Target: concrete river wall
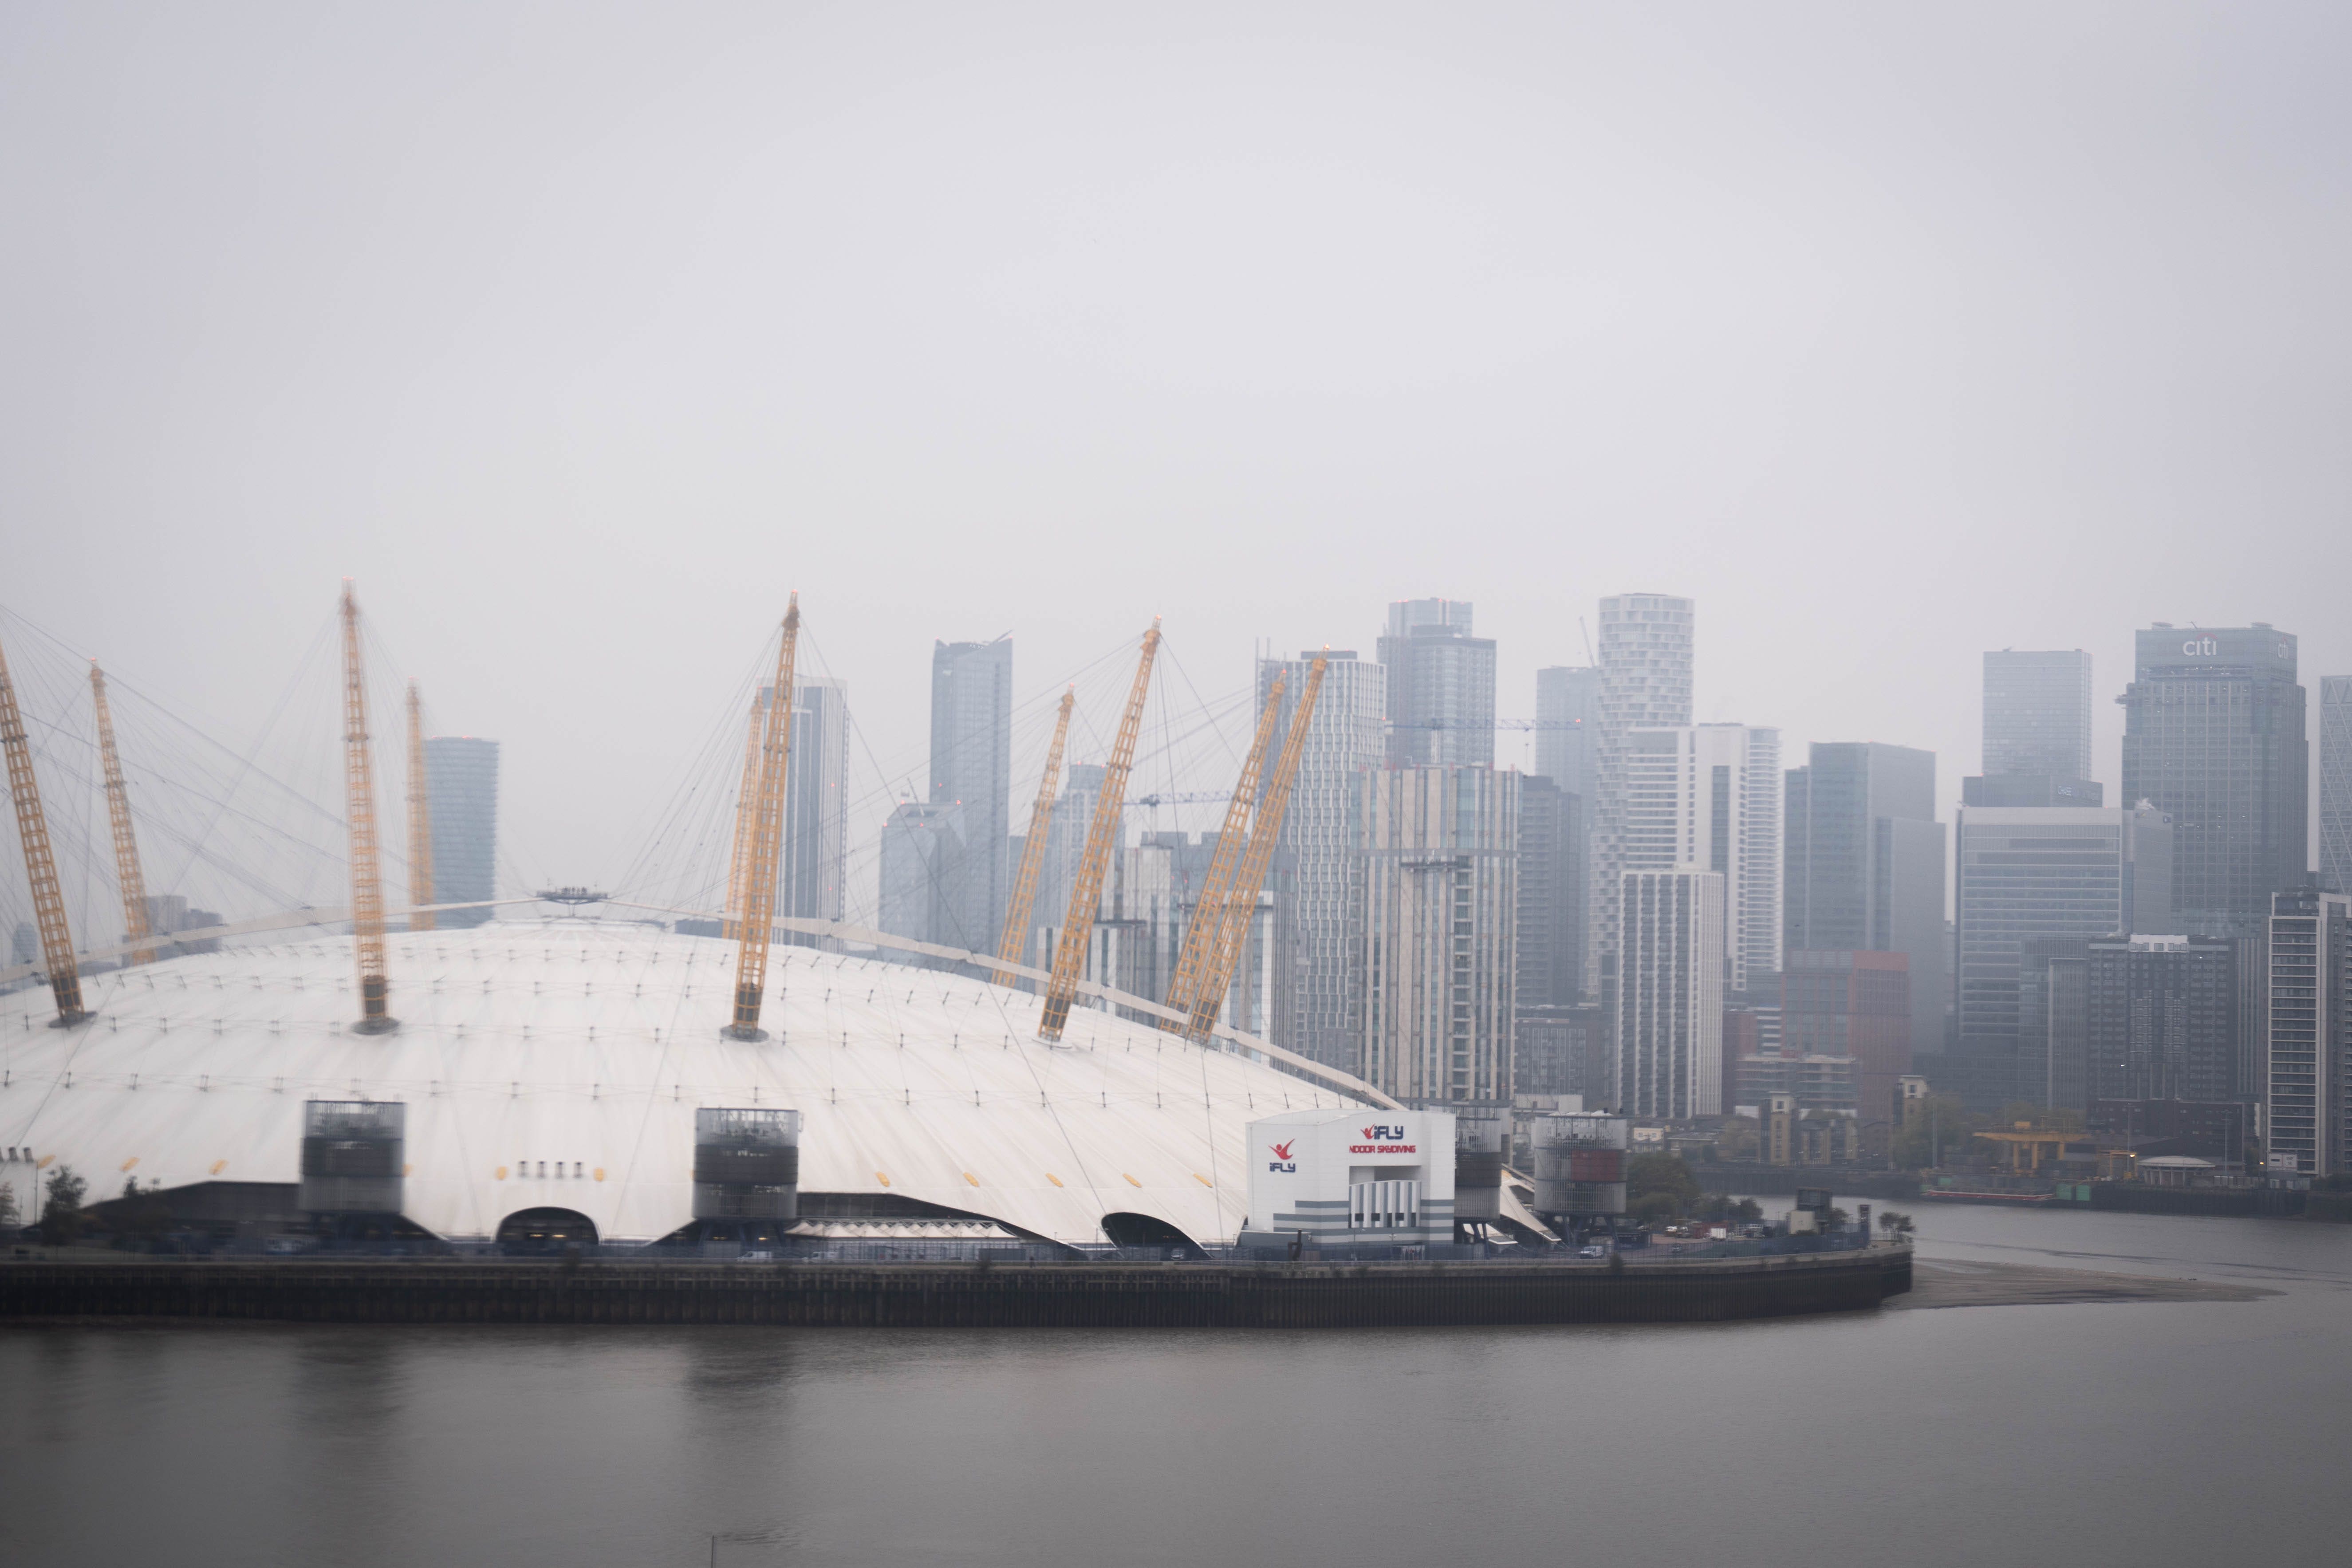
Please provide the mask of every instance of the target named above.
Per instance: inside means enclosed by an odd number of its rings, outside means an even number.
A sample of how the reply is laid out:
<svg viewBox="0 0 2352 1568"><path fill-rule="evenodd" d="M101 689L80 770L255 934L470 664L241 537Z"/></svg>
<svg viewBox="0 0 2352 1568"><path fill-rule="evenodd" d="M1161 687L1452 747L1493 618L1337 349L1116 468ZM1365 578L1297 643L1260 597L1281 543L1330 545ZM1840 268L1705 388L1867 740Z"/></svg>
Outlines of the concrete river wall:
<svg viewBox="0 0 2352 1568"><path fill-rule="evenodd" d="M1678 1261L1401 1264L740 1264L411 1260L31 1260L0 1263L0 1318L249 1319L352 1322L713 1323L878 1327L1138 1327L1299 1328L1723 1321L1869 1309L1911 1287L1908 1247L1880 1247L1852 1253Z"/></svg>

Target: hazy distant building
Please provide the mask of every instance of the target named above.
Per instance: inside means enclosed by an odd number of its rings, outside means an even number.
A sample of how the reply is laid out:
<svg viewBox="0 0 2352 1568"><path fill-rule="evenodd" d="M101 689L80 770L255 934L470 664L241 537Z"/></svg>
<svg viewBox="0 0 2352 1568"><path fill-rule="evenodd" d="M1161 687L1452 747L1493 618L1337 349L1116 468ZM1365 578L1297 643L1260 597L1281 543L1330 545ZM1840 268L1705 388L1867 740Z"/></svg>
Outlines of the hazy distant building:
<svg viewBox="0 0 2352 1568"><path fill-rule="evenodd" d="M1516 888L1521 774L1474 765L1365 770L1358 774L1361 899L1354 924L1362 1005L1360 1076L1392 1096L1413 1102L1508 1100L1514 1041Z"/></svg>
<svg viewBox="0 0 2352 1568"><path fill-rule="evenodd" d="M1529 775L1521 779L1518 826L1517 994L1522 1017L1536 1008L1575 1006L1579 1001L1585 895L1582 879L1582 822L1580 799L1544 775Z"/></svg>
<svg viewBox="0 0 2352 1568"><path fill-rule="evenodd" d="M150 934L177 933L221 925L223 918L216 912L191 907L185 898L178 895L148 895L143 903ZM158 957L179 953L208 953L220 952L220 939L216 936L183 941L154 950Z"/></svg>
<svg viewBox="0 0 2352 1568"><path fill-rule="evenodd" d="M1494 640L1472 637L1472 604L1434 598L1395 602L1389 606L1386 633L1378 641L1378 660L1385 669L1388 733L1385 752L1391 765L1492 764L1494 759L1496 656Z"/></svg>
<svg viewBox="0 0 2352 1568"><path fill-rule="evenodd" d="M2319 870L2323 886L2331 891L2352 894L2352 677L2328 677L2322 679L2321 754L2319 785Z"/></svg>
<svg viewBox="0 0 2352 1568"><path fill-rule="evenodd" d="M847 715L845 681L830 678L796 679L787 768L780 879L775 911L779 916L841 921L845 918ZM772 698L773 686L762 685L754 700L763 711Z"/></svg>
<svg viewBox="0 0 2352 1568"><path fill-rule="evenodd" d="M2177 928L2233 932L2253 930L2269 912L2272 893L2304 883L2308 848L2305 692L2296 682L2296 638L2259 623L2250 627L2208 630L2159 625L2137 634L2137 676L2125 693L2121 799L2147 801L2174 817L2173 900Z"/></svg>
<svg viewBox="0 0 2352 1568"><path fill-rule="evenodd" d="M2089 1100L2220 1101L2235 1095L2236 949L2227 938L2161 934L2108 937L2087 943L2087 1090Z"/></svg>
<svg viewBox="0 0 2352 1568"><path fill-rule="evenodd" d="M1624 871L1620 878L1617 921L1622 933L1614 1017L1615 1108L1631 1116L1678 1119L1720 1114L1722 1106L1724 876L1696 867L1672 869Z"/></svg>
<svg viewBox="0 0 2352 1568"><path fill-rule="evenodd" d="M1907 956L1914 1051L1942 1049L1948 997L1943 825L1935 820L1934 752L1874 742L1814 743L1807 765L1786 773L1784 940L1786 950L1900 952Z"/></svg>
<svg viewBox="0 0 2352 1568"><path fill-rule="evenodd" d="M1693 865L1725 877L1724 984L1734 993L1748 991L1752 978L1779 972L1783 942L1782 880L1783 780L1779 731L1731 723L1633 729L1622 739L1624 787L1621 851L1623 869L1662 869Z"/></svg>
<svg viewBox="0 0 2352 1568"><path fill-rule="evenodd" d="M1359 1040L1349 933L1357 772L1382 765L1386 700L1383 666L1358 659L1352 651L1329 651L1326 677L1309 728L1277 845L1284 863L1276 869L1277 948L1270 1039L1325 1065L1355 1070ZM1284 745L1312 664L1309 659L1260 659L1257 668L1257 703L1264 704L1277 674L1286 679L1273 746Z"/></svg>
<svg viewBox="0 0 2352 1568"><path fill-rule="evenodd" d="M1074 763L1067 768L1047 834L1046 847L1031 915L1032 933L1027 946L1033 966L1049 967L1051 934L1041 942L1039 933L1058 932L1067 921L1069 900L1091 829L1094 809L1107 773L1104 763Z"/></svg>
<svg viewBox="0 0 2352 1568"><path fill-rule="evenodd" d="M946 946L965 945L952 938L960 931L951 894L961 883L959 873L965 848L963 810L959 804L902 801L885 822L879 847L879 929L893 935Z"/></svg>
<svg viewBox="0 0 2352 1568"><path fill-rule="evenodd" d="M11 966L19 966L38 962L40 952L37 930L32 922L19 921L11 934Z"/></svg>
<svg viewBox="0 0 2352 1568"><path fill-rule="evenodd" d="M2270 1153L2294 1162L2293 1168L2311 1176L2352 1174L2352 897L2305 887L2275 893L2268 926L2267 1100Z"/></svg>
<svg viewBox="0 0 2352 1568"><path fill-rule="evenodd" d="M1779 1054L1798 1058L1851 1059L1853 1100L1869 1119L1880 1118L1892 1101L1898 1079L1911 1071L1912 1026L1907 956L1900 952L1855 951L1790 951L1781 977Z"/></svg>
<svg viewBox="0 0 2352 1568"><path fill-rule="evenodd" d="M960 805L964 850L940 904L941 942L976 952L995 952L1009 884L1007 853L1010 830L1013 645L1006 636L987 643L935 643L932 668L929 799L933 805Z"/></svg>
<svg viewBox="0 0 2352 1568"><path fill-rule="evenodd" d="M431 737L425 742L436 901L443 904L495 899L499 742L473 737ZM469 927L487 922L494 912L487 908L443 910L436 919L440 927Z"/></svg>
<svg viewBox="0 0 2352 1568"><path fill-rule="evenodd" d="M2172 828L2169 817L2157 809L1964 807L1957 824L1957 1050L1986 1069L1980 1098L1990 1109L2016 1097L2039 1100L2050 1083L2045 1042L2025 1027L2021 987L2025 945L2031 939L2067 938L2081 942L2136 931L2162 931L2169 922ZM2004 1079L1995 1063L2009 1063Z"/></svg>
<svg viewBox="0 0 2352 1568"><path fill-rule="evenodd" d="M2038 775L2088 780L2092 773L2093 679L2091 656L2084 650L2040 651L2002 650L1984 653L1982 771L1986 776Z"/></svg>
<svg viewBox="0 0 2352 1568"><path fill-rule="evenodd" d="M1592 774L1601 672L1595 667L1549 667L1536 671L1536 700L1534 773L1552 779L1560 788L1590 801L1592 795Z"/></svg>
<svg viewBox="0 0 2352 1568"><path fill-rule="evenodd" d="M2104 786L2095 781L2061 775L2039 774L1967 776L1962 781L1963 805L2004 808L2044 808L2098 807L2104 804Z"/></svg>
<svg viewBox="0 0 2352 1568"><path fill-rule="evenodd" d="M1634 593L1600 601L1599 691L1591 741L1592 793L1588 799L1588 884L1593 891L1587 937L1586 985L1600 992L1613 1018L1616 1009L1606 998L1618 945L1625 855L1626 736L1636 728L1688 725L1692 720L1695 605L1691 599Z"/></svg>

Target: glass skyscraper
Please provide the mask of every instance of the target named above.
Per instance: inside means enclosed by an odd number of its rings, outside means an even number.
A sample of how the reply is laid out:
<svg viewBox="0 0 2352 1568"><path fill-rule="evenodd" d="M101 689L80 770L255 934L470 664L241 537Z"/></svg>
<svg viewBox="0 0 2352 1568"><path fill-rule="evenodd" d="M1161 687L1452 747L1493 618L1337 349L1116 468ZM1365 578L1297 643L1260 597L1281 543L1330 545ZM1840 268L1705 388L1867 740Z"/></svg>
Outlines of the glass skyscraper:
<svg viewBox="0 0 2352 1568"><path fill-rule="evenodd" d="M495 898L495 879L499 742L472 737L430 737L425 742L436 902L445 903L486 900ZM443 910L436 920L444 928L478 926L492 918L490 909Z"/></svg>
<svg viewBox="0 0 2352 1568"><path fill-rule="evenodd" d="M2025 651L2002 650L1983 654L1983 773L1988 776L2026 774L2088 781L2092 775L2092 658L2083 650Z"/></svg>
<svg viewBox="0 0 2352 1568"><path fill-rule="evenodd" d="M1915 1052L1941 1050L1949 991L1944 913L1944 829L1935 818L1934 752L1874 742L1811 743L1807 764L1786 774L1784 949L1901 952L1907 955Z"/></svg>
<svg viewBox="0 0 2352 1568"><path fill-rule="evenodd" d="M1560 789L1581 796L1589 805L1592 795L1593 733L1600 692L1600 670L1591 667L1549 667L1536 671L1536 707L1535 773L1550 778Z"/></svg>
<svg viewBox="0 0 2352 1568"><path fill-rule="evenodd" d="M1958 1048L1986 1066L1987 1100L1997 1093L1998 1062L2011 1062L2009 1097L2042 1102L2051 1084L2044 1019L2029 1027L2025 1014L2037 1004L2028 996L2047 976L2026 972L2030 946L2059 938L2083 942L2124 933L2158 931L2168 922L2171 823L2159 810L2072 807L2022 808L1963 806L1958 822Z"/></svg>
<svg viewBox="0 0 2352 1568"><path fill-rule="evenodd" d="M991 642L936 643L932 668L929 803L958 807L963 845L937 905L939 924L932 942L991 955L996 951L1009 885L1008 860L1011 798L1011 730L1013 645L1008 636Z"/></svg>
<svg viewBox="0 0 2352 1568"><path fill-rule="evenodd" d="M2326 677L2322 679L2319 797L2319 867L2323 887L2333 892L2352 894L2352 677Z"/></svg>
<svg viewBox="0 0 2352 1568"><path fill-rule="evenodd" d="M2131 805L2145 798L2174 818L2173 907L2180 926L2214 934L2245 934L2269 914L2272 893L2304 883L2308 847L2305 691L2296 681L2296 638L2259 623L2250 627L2210 630L2160 625L2137 632L2136 678L2126 692L2121 801Z"/></svg>

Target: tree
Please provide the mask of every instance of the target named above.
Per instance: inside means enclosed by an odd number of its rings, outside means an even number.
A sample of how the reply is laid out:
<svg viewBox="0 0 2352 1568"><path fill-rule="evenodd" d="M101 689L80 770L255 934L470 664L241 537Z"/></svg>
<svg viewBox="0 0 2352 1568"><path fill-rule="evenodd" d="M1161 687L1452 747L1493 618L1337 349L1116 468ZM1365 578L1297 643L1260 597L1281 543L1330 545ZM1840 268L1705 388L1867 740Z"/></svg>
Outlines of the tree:
<svg viewBox="0 0 2352 1568"><path fill-rule="evenodd" d="M80 1230L82 1203L87 1192L86 1183L69 1165L60 1163L47 1179L47 1188L39 1222L44 1243L59 1246L72 1239Z"/></svg>
<svg viewBox="0 0 2352 1568"><path fill-rule="evenodd" d="M1699 1183L1684 1160L1672 1153L1655 1152L1634 1155L1627 1163L1628 1211L1640 1215L1643 1199L1661 1195L1668 1200L1663 1217L1676 1219L1700 1200L1702 1194Z"/></svg>
<svg viewBox="0 0 2352 1568"><path fill-rule="evenodd" d="M1969 1112L1958 1096L1938 1093L1931 1094L1906 1110L1906 1121L1894 1138L1895 1164L1903 1169L1918 1170L1963 1156L1974 1131L1983 1129L1985 1119Z"/></svg>
<svg viewBox="0 0 2352 1568"><path fill-rule="evenodd" d="M1881 1212L1878 1220L1881 1228L1891 1237L1907 1237L1914 1233L1916 1227L1911 1216L1891 1210Z"/></svg>
<svg viewBox="0 0 2352 1568"><path fill-rule="evenodd" d="M1727 1163L1753 1162L1760 1156L1760 1137L1759 1124L1754 1118L1734 1116L1726 1120L1718 1131L1715 1146L1717 1158Z"/></svg>
<svg viewBox="0 0 2352 1568"><path fill-rule="evenodd" d="M1629 1211L1632 1218L1641 1225L1670 1223L1679 1217L1679 1208L1673 1195L1665 1192L1654 1191L1629 1200Z"/></svg>
<svg viewBox="0 0 2352 1568"><path fill-rule="evenodd" d="M0 1232L14 1239L13 1233L21 1228L23 1222L13 1184L0 1181Z"/></svg>

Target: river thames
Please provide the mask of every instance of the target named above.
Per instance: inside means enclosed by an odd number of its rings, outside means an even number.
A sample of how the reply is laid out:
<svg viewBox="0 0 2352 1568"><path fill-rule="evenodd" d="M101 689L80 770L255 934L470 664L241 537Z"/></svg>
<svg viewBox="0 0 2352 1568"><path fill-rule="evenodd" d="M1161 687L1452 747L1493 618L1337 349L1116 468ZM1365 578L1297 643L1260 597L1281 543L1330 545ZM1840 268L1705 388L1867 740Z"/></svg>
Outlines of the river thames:
<svg viewBox="0 0 2352 1568"><path fill-rule="evenodd" d="M13 1564L530 1565L853 1564L1553 1562L1975 1564L1999 1560L2186 1563L2330 1558L2352 1528L2341 1460L2352 1442L2352 1226L1919 1205L1921 1276L2006 1262L2231 1281L2277 1291L2261 1300L1969 1307L1727 1325L1301 1332L897 1332L757 1329L320 1328L261 1324L21 1328L0 1331L0 1559Z"/></svg>

